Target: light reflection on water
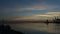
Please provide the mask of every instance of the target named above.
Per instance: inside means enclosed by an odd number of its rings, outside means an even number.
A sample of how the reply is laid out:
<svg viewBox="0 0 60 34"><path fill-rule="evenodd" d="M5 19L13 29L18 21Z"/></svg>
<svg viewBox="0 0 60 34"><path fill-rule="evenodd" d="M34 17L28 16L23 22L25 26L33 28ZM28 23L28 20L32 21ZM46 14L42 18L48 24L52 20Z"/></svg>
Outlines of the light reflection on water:
<svg viewBox="0 0 60 34"><path fill-rule="evenodd" d="M18 24L10 24L10 26L14 29L19 31L19 30L23 31L21 30L25 31L23 30L25 29L30 31L30 29L38 31L46 32L51 33L60 33L60 24L56 24L50 23L47 25L44 23L22 23Z"/></svg>
<svg viewBox="0 0 60 34"><path fill-rule="evenodd" d="M56 24L50 23L48 26L48 32L56 33L60 33L60 24Z"/></svg>

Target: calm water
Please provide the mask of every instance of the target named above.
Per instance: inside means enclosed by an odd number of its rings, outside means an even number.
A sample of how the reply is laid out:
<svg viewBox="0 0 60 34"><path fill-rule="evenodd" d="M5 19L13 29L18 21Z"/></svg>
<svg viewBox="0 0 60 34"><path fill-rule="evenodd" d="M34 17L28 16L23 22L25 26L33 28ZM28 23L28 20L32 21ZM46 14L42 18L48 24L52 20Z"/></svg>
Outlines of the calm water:
<svg viewBox="0 0 60 34"><path fill-rule="evenodd" d="M56 24L50 23L47 25L44 23L21 23L17 24L9 24L12 28L13 29L14 29L18 31L20 31L26 34L60 34L60 24Z"/></svg>

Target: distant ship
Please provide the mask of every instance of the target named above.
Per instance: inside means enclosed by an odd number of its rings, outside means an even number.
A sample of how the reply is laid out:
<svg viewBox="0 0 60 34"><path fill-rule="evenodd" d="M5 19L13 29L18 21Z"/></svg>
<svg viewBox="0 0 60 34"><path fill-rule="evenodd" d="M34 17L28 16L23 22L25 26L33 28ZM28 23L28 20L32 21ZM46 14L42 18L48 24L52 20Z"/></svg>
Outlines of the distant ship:
<svg viewBox="0 0 60 34"><path fill-rule="evenodd" d="M48 23L53 23L60 24L60 19L59 19L55 17L55 19L50 22L47 20L45 20L47 21L43 23L46 23L48 26Z"/></svg>

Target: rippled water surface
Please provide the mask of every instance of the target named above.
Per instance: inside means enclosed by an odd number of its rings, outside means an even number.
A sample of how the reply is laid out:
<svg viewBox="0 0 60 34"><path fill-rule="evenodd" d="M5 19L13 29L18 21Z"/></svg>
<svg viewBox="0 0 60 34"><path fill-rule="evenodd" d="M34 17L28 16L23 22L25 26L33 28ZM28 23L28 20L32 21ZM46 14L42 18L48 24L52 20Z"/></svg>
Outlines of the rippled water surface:
<svg viewBox="0 0 60 34"><path fill-rule="evenodd" d="M17 24L9 24L12 28L18 31L20 31L26 34L60 34L60 24L56 24L50 23L47 25L44 23L21 23Z"/></svg>

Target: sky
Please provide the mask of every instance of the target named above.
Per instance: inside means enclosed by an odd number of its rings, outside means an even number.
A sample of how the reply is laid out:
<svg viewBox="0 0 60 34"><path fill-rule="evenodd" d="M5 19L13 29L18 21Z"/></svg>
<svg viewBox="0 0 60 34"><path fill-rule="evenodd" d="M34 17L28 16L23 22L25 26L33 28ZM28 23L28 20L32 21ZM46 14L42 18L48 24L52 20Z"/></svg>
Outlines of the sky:
<svg viewBox="0 0 60 34"><path fill-rule="evenodd" d="M0 20L4 19L4 20L7 20L7 21L13 21L14 20L14 21L18 21L18 20L29 20L30 21L32 20L33 21L45 20L48 19L51 20L54 19L54 17L57 17L60 18L60 0L0 0ZM33 24L31 23L31 24L28 24L28 23L26 24L24 23L24 24L17 24L17 25L16 24L13 25L11 22L11 26L13 26L14 27L15 26L16 28L20 28L21 27L31 28L32 29L32 28L34 29L34 28L37 28L35 30L37 29L40 30L40 24L38 23ZM47 28L44 28L47 27L46 24L45 25L43 24L43 26L41 26L41 30L47 30ZM52 29L53 32L55 28L53 29L52 27L55 27L55 25L51 27L49 24L48 27L50 31L50 27ZM41 24L42 25L42 24ZM59 32L60 32L60 31Z"/></svg>
<svg viewBox="0 0 60 34"><path fill-rule="evenodd" d="M27 20L31 19L36 20L40 20L41 16L46 19L48 18L45 18L49 16L50 18L52 15L52 17L57 16L59 16L60 14L60 0L0 0L0 17L1 15L0 20L2 19L9 20ZM53 15L54 15L55 16L53 16Z"/></svg>

